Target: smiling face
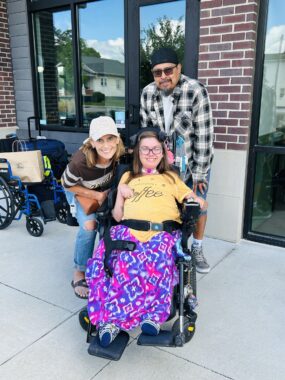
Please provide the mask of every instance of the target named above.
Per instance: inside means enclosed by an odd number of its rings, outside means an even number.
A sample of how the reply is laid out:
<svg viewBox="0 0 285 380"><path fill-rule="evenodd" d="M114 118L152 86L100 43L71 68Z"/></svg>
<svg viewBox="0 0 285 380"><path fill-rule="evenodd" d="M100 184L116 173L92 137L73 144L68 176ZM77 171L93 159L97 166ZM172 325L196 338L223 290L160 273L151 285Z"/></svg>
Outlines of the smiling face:
<svg viewBox="0 0 285 380"><path fill-rule="evenodd" d="M163 91L170 92L174 89L178 82L180 78L181 70L181 64L176 65L172 63L161 63L163 64L158 64L154 66L152 72L154 76L154 80L158 88ZM166 70L168 69L173 69L171 70ZM169 73L169 71L171 72L173 73Z"/></svg>
<svg viewBox="0 0 285 380"><path fill-rule="evenodd" d="M145 137L147 138L142 138L139 144L139 158L143 168L146 169L156 169L160 162L163 156L163 152L161 143L154 137Z"/></svg>
<svg viewBox="0 0 285 380"><path fill-rule="evenodd" d="M117 149L117 145L119 144L119 137L112 135L108 134L103 136L97 140L96 141L92 140L91 139L91 144L94 149L96 149L98 156L98 163L101 164L106 164L110 162L115 154Z"/></svg>

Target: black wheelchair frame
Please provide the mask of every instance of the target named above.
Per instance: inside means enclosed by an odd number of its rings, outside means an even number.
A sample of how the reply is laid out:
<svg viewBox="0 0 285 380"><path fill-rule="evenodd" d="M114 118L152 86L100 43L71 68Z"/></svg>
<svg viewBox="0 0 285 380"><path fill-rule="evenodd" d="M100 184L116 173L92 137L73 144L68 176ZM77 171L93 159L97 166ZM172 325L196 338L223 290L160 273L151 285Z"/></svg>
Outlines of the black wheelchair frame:
<svg viewBox="0 0 285 380"><path fill-rule="evenodd" d="M181 347L193 338L195 331L195 323L197 318L192 301L196 299L197 293L196 274L195 259L188 247L188 240L194 231L200 212L200 207L198 203L186 201L183 205L181 212L182 222L181 228L182 234L181 244L184 257L179 257L176 263L179 274L179 282L174 291L169 320L175 317L178 308L178 317L172 326L171 330L161 330L157 336L152 336L141 333L137 341L138 345L173 347ZM122 331L109 346L104 348L100 344L99 337L95 326L90 323L88 315L87 306L79 312L79 322L82 328L87 331L87 343L89 343L88 354L112 360L119 360L129 340L129 333ZM112 224L110 214L106 213L106 209L98 212L100 219L101 230L100 235L105 234ZM109 207L106 208L111 210L114 203L114 195L109 198ZM128 250L127 245L122 249ZM117 246L112 249L118 249ZM130 250L134 249L129 246Z"/></svg>
<svg viewBox="0 0 285 380"><path fill-rule="evenodd" d="M62 223L66 223L67 211L67 203L65 200L64 191L61 185L57 181L53 175L52 170L47 168L50 172L44 181L43 184L51 189L53 194L53 201L55 208L55 216L47 217L44 214L37 196L29 191L30 186L32 189L33 184L29 184L22 182L20 178L13 175L9 160L0 157L0 162L1 166L0 171L0 230L6 228L11 224L13 220L20 220L24 214L26 217L26 226L27 230L32 236L37 237L41 236L44 230L44 224L55 219Z"/></svg>

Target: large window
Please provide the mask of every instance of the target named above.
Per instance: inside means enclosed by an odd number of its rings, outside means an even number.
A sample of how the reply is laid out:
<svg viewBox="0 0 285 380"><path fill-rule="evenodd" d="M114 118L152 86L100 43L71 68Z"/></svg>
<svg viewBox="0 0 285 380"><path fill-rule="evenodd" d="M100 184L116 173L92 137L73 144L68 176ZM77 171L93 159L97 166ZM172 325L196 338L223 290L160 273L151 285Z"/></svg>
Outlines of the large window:
<svg viewBox="0 0 285 380"><path fill-rule="evenodd" d="M60 124L65 125L75 125L75 106L74 83L74 71L72 47L71 12L67 10L57 12L47 11L43 11L36 13L34 18L36 47L36 61L37 79L39 98L39 112L42 125L56 125Z"/></svg>
<svg viewBox="0 0 285 380"><path fill-rule="evenodd" d="M79 7L79 20L80 42L82 101L83 109L83 125L88 126L92 118L102 115L107 115L112 116L116 121L125 109L125 68L124 45L124 0L106 0L93 3L88 3Z"/></svg>
<svg viewBox="0 0 285 380"><path fill-rule="evenodd" d="M285 4L282 0L269 0L261 3L257 51L257 61L253 107L251 149L250 148L247 202L245 227L245 235L254 240L267 242L285 246L285 114Z"/></svg>

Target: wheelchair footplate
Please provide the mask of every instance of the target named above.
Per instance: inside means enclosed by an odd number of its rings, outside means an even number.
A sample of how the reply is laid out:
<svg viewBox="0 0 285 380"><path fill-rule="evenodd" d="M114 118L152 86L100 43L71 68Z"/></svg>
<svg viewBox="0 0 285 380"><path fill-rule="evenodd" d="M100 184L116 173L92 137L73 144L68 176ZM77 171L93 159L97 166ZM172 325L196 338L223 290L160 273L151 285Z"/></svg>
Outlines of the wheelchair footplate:
<svg viewBox="0 0 285 380"><path fill-rule="evenodd" d="M121 331L112 343L107 347L103 347L100 345L99 336L97 333L95 336L90 336L90 344L88 350L88 354L92 355L110 360L118 361L121 357L128 343L129 339L129 334L123 331Z"/></svg>

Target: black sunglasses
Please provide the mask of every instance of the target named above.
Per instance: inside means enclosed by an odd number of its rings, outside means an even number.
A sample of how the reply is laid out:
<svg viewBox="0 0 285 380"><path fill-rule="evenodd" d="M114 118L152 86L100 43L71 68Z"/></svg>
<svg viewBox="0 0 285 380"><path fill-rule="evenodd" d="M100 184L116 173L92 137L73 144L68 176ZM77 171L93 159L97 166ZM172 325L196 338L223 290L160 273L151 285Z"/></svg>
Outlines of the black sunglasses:
<svg viewBox="0 0 285 380"><path fill-rule="evenodd" d="M156 77L161 77L163 72L166 76L172 75L173 73L174 68L178 67L177 66L177 63L176 65L171 67L167 67L163 69L152 70L153 76Z"/></svg>

